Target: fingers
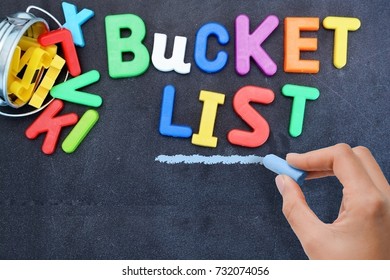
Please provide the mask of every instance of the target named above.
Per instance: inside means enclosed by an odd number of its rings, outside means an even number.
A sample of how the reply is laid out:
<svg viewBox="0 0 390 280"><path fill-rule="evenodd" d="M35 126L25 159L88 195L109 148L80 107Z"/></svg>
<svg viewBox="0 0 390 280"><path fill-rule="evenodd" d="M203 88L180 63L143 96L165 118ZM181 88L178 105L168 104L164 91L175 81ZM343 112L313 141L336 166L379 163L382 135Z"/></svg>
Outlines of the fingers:
<svg viewBox="0 0 390 280"><path fill-rule="evenodd" d="M331 224L323 224L310 209L299 186L288 175L277 176L276 181L277 186L283 198L283 213L300 241L307 255L311 258L342 255L344 251L348 257L356 255L348 253L356 247L358 253L362 256L372 256L373 252L379 248L385 248L388 237L386 226L386 217L388 210L388 203L390 196L390 187L381 169L369 150L363 147L352 148L345 144L339 144L334 146L302 154L290 154L285 158L289 164L297 168L308 171L308 178L316 178L335 175L344 187L338 218ZM386 235L382 234L380 229L385 229ZM363 243L371 239L367 244L375 244L367 246ZM378 241L378 237L386 242Z"/></svg>
<svg viewBox="0 0 390 280"><path fill-rule="evenodd" d="M367 171L367 172L371 179L373 181L377 188L386 193L390 193L390 188L389 184L382 171L380 167L371 153L366 147L359 146L354 148L353 149L353 150L356 155L360 160L362 164Z"/></svg>
<svg viewBox="0 0 390 280"><path fill-rule="evenodd" d="M327 177L332 176L334 176L333 170L329 171L310 171L307 176L306 179L315 179Z"/></svg>
<svg viewBox="0 0 390 280"><path fill-rule="evenodd" d="M338 178L345 188L349 188L364 191L373 188L373 182L367 172L365 167L362 163L361 160L349 146L345 144L337 144L337 145L317 150L302 154L287 154L287 162L297 168L310 172L309 178L315 178L332 175L333 174Z"/></svg>
<svg viewBox="0 0 390 280"><path fill-rule="evenodd" d="M313 212L309 207L300 188L296 182L286 175L278 175L275 180L277 187L283 198L283 212L288 222L297 236L304 248L308 244L313 244L313 240L320 240L320 235L323 231L322 229L324 225Z"/></svg>

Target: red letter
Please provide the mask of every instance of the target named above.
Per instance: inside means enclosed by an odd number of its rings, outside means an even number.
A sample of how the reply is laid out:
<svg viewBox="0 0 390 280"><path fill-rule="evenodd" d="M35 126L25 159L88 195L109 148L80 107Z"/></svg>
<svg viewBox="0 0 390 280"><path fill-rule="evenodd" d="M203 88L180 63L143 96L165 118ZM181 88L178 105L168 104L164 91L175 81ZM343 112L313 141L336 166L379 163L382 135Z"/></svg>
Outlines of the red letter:
<svg viewBox="0 0 390 280"><path fill-rule="evenodd" d="M78 120L78 116L74 113L72 113L56 117L55 117L62 109L64 105L61 100L55 99L41 114L27 129L25 133L26 137L30 139L35 139L39 134L43 133L47 133L42 146L42 151L46 154L52 154L55 150L56 146L62 127L74 125Z"/></svg>
<svg viewBox="0 0 390 280"><path fill-rule="evenodd" d="M62 49L63 50L66 62L69 72L73 77L77 76L81 74L81 70L77 54L73 40L71 32L64 28L62 29L54 30L43 34L38 37L38 42L43 46L47 46L59 43L61 43Z"/></svg>
<svg viewBox="0 0 390 280"><path fill-rule="evenodd" d="M248 147L259 147L268 139L270 130L268 123L248 102L253 102L263 104L270 104L274 99L274 94L272 90L264 88L252 86L245 86L236 93L233 100L233 107L236 112L253 130L252 132L237 129L231 130L228 134L228 141L232 144Z"/></svg>

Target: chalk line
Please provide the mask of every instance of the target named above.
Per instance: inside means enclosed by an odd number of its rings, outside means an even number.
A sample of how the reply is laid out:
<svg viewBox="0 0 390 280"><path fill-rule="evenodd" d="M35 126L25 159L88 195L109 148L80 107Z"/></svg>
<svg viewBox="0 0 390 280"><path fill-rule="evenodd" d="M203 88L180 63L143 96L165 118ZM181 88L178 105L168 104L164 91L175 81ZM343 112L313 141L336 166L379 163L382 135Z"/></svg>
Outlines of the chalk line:
<svg viewBox="0 0 390 280"><path fill-rule="evenodd" d="M229 165L234 164L262 164L264 158L259 156L254 155L244 156L237 155L225 156L219 155L207 156L203 156L198 154L190 155L186 155L178 154L176 155L160 155L155 158L155 160L161 163L172 164L204 164L208 165L221 164Z"/></svg>

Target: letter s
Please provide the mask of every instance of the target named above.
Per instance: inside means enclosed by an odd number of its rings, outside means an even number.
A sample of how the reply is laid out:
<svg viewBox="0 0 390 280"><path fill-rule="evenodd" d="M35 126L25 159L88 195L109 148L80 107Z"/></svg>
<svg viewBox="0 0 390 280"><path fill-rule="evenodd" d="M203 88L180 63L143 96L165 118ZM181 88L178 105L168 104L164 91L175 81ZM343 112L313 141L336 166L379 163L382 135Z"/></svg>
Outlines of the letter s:
<svg viewBox="0 0 390 280"><path fill-rule="evenodd" d="M252 86L245 86L236 93L233 100L233 106L235 111L254 131L247 131L236 129L231 130L228 134L227 138L230 143L236 145L253 148L258 147L265 143L269 136L270 130L268 123L249 103L252 102L263 104L270 104L274 99L274 94L272 90L264 88Z"/></svg>

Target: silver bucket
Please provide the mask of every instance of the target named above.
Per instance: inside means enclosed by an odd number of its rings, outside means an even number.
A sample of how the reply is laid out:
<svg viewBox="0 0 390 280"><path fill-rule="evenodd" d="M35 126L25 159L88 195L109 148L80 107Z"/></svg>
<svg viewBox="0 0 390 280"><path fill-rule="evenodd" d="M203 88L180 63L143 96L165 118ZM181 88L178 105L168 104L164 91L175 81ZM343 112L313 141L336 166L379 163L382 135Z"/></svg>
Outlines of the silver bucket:
<svg viewBox="0 0 390 280"><path fill-rule="evenodd" d="M10 70L10 66L14 52L20 40L23 35L34 38L38 38L39 35L49 30L49 26L45 20L30 13L26 12L19 12L5 18L0 24L0 106L9 106L13 108L18 108L26 104L15 104L10 98L7 91L8 75Z"/></svg>

